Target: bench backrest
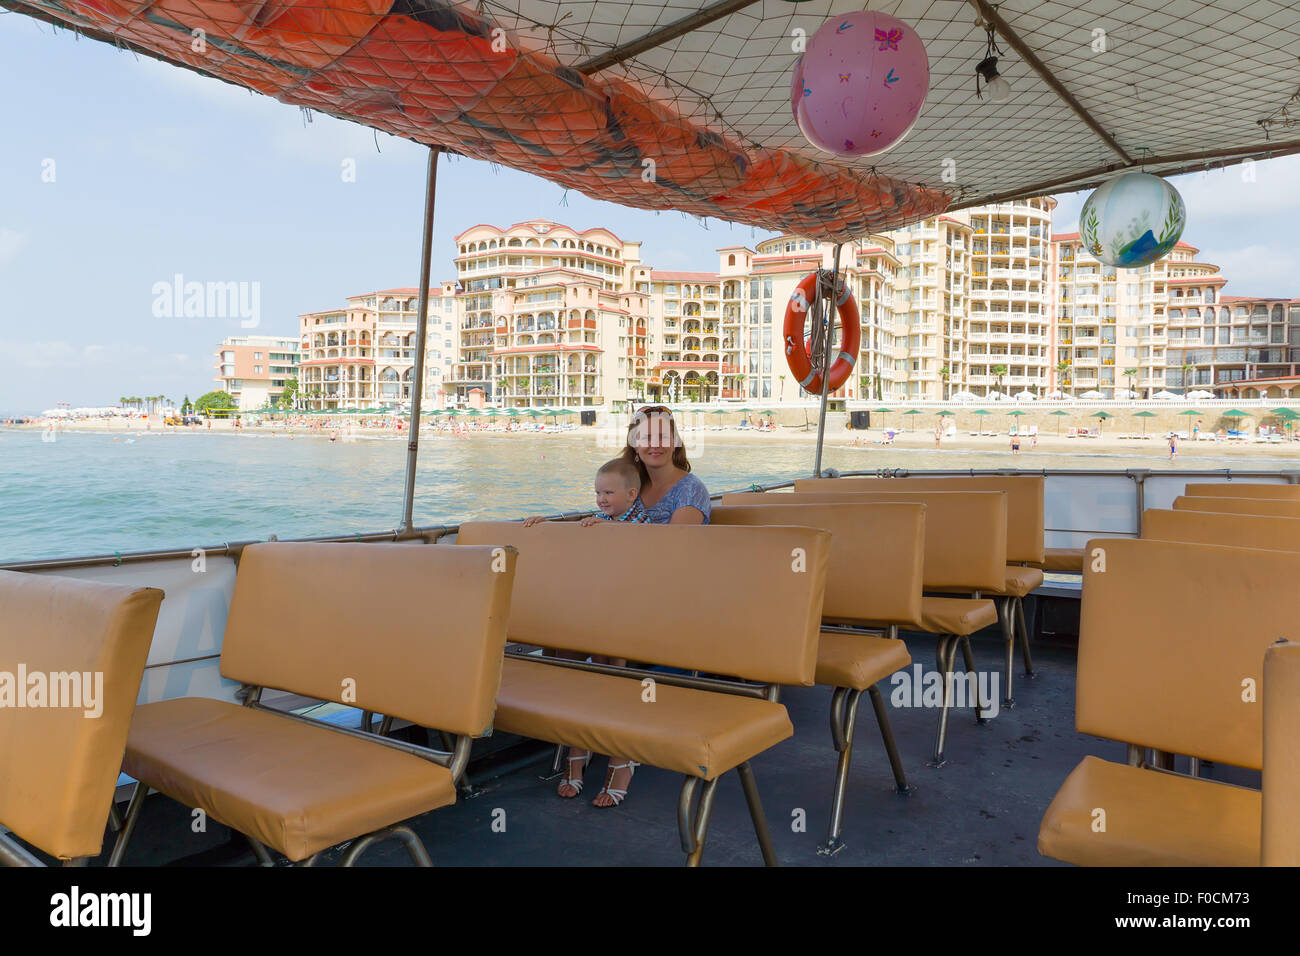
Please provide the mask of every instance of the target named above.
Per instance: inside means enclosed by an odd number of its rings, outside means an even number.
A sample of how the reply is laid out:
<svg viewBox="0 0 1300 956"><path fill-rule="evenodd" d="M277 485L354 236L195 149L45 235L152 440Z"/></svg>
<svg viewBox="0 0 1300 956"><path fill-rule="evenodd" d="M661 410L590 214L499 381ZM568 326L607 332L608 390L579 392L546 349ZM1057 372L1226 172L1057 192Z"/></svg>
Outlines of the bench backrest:
<svg viewBox="0 0 1300 956"><path fill-rule="evenodd" d="M998 477L916 477L884 478L862 477L799 479L795 481L795 492L854 491L958 491L985 492L1002 491L1007 494L1008 531L1007 536L1007 562L1041 564L1044 560L1045 515L1044 508L1044 476Z"/></svg>
<svg viewBox="0 0 1300 956"><path fill-rule="evenodd" d="M822 615L823 620L920 627L926 505L908 503L818 504L768 504L749 506L722 506L711 509L710 525L789 525L818 528L831 533L831 548Z"/></svg>
<svg viewBox="0 0 1300 956"><path fill-rule="evenodd" d="M473 522L461 525L457 545L510 545L520 552L508 633L512 641L781 684L813 684L830 545L828 532L800 527L757 528L606 523L587 528L573 522L545 522L526 529L518 522Z"/></svg>
<svg viewBox="0 0 1300 956"><path fill-rule="evenodd" d="M1190 496L1200 496L1242 498L1284 499L1300 499L1300 485L1287 484L1251 483L1234 481L1217 483L1193 483L1186 486L1184 494Z"/></svg>
<svg viewBox="0 0 1300 956"><path fill-rule="evenodd" d="M1106 538L1090 540L1084 569L1076 694L1076 727L1082 733L1253 769L1262 767L1261 679L1265 650L1281 636L1294 634L1300 611L1300 593L1292 585L1300 576L1300 553L1235 548L1173 542Z"/></svg>
<svg viewBox="0 0 1300 956"><path fill-rule="evenodd" d="M0 823L48 854L63 859L99 855L163 591L59 577L0 571Z"/></svg>
<svg viewBox="0 0 1300 956"><path fill-rule="evenodd" d="M834 492L761 493L749 492L723 495L722 505L869 503L920 503L927 505L923 575L926 589L1001 590L1006 584L1006 493L1000 492L900 492L894 493Z"/></svg>
<svg viewBox="0 0 1300 956"><path fill-rule="evenodd" d="M1265 499L1261 498L1231 498L1200 496L1178 496L1173 503L1173 509L1218 513L1300 518L1300 500Z"/></svg>
<svg viewBox="0 0 1300 956"><path fill-rule="evenodd" d="M1188 510L1170 510L1152 509L1144 511L1141 538L1148 539L1289 551L1300 551L1300 518L1279 518L1266 516L1211 513Z"/></svg>
<svg viewBox="0 0 1300 956"><path fill-rule="evenodd" d="M1289 642L1270 646L1264 664L1264 702L1262 799L1261 862L1266 866L1300 866L1300 815L1295 812L1300 803L1300 643Z"/></svg>
<svg viewBox="0 0 1300 956"><path fill-rule="evenodd" d="M353 706L455 734L480 736L490 731L499 686L516 555L507 550L459 549L434 544L260 543L245 548L239 565L221 656L221 674L227 678Z"/></svg>

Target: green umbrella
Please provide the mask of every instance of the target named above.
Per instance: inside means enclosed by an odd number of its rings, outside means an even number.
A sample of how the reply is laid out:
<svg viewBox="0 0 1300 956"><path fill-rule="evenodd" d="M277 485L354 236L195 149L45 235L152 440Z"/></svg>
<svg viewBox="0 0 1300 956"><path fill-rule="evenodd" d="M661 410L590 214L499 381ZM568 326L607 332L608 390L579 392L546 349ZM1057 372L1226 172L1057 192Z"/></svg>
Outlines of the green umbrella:
<svg viewBox="0 0 1300 956"><path fill-rule="evenodd" d="M501 413L496 407L484 409L482 413L486 416L495 417L501 414Z"/></svg>
<svg viewBox="0 0 1300 956"><path fill-rule="evenodd" d="M1092 417L1099 418L1104 424L1104 421L1115 417L1115 416L1104 411L1099 411L1089 416Z"/></svg>
<svg viewBox="0 0 1300 956"><path fill-rule="evenodd" d="M1048 414L1055 417L1063 416L1067 416L1071 413L1059 409ZM1056 431L1056 436L1059 437L1059 430L1060 424L1058 420Z"/></svg>
<svg viewBox="0 0 1300 956"><path fill-rule="evenodd" d="M1285 418L1296 418L1300 417L1300 413L1288 408L1281 407L1270 410L1272 414Z"/></svg>
<svg viewBox="0 0 1300 956"><path fill-rule="evenodd" d="M1249 417L1248 413L1235 409L1233 409L1223 413L1223 417L1240 418Z"/></svg>
<svg viewBox="0 0 1300 956"><path fill-rule="evenodd" d="M982 434L982 423L983 417L992 415L993 413L983 409L977 409L972 413L978 415L978 423L977 430Z"/></svg>
<svg viewBox="0 0 1300 956"><path fill-rule="evenodd" d="M521 413L521 410L516 407L511 407L505 410L507 415L518 417Z"/></svg>
<svg viewBox="0 0 1300 956"><path fill-rule="evenodd" d="M903 414L907 415L911 415L922 414L922 411L918 409L910 409Z"/></svg>
<svg viewBox="0 0 1300 956"><path fill-rule="evenodd" d="M472 417L479 417L483 415L483 411L479 409L475 408L471 408L465 411L465 415Z"/></svg>
<svg viewBox="0 0 1300 956"><path fill-rule="evenodd" d="M1178 413L1178 415L1183 416L1203 416L1204 413L1197 410L1189 409L1182 412Z"/></svg>
<svg viewBox="0 0 1300 956"><path fill-rule="evenodd" d="M458 416L463 413L459 409L452 407L444 410L444 414L448 415L453 417Z"/></svg>
<svg viewBox="0 0 1300 956"><path fill-rule="evenodd" d="M941 410L935 414L939 416L953 416L956 414L948 410Z"/></svg>
<svg viewBox="0 0 1300 956"><path fill-rule="evenodd" d="M1018 409L1014 409L1006 413L1010 416L1021 416L1027 414L1025 411Z"/></svg>
<svg viewBox="0 0 1300 956"><path fill-rule="evenodd" d="M1157 417L1155 412L1145 410L1135 413L1135 417L1144 418L1142 433L1145 437L1145 418Z"/></svg>
<svg viewBox="0 0 1300 956"><path fill-rule="evenodd" d="M578 410L574 408L566 406L557 410L557 414L565 416L579 414Z"/></svg>
<svg viewBox="0 0 1300 956"><path fill-rule="evenodd" d="M533 408L527 408L524 413L533 418L544 416L545 412L539 409Z"/></svg>

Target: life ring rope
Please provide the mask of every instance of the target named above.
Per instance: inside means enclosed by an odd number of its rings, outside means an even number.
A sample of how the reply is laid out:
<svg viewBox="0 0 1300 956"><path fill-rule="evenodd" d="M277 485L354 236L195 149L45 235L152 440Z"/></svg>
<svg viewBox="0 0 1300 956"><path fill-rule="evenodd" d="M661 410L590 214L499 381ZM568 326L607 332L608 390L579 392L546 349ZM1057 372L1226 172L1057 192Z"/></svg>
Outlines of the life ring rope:
<svg viewBox="0 0 1300 956"><path fill-rule="evenodd" d="M811 393L820 394L822 390L822 379L814 364L809 343L805 338L804 327L810 304L815 301L820 272L813 272L803 278L796 287L787 305L783 329L787 365L801 387ZM839 353L830 368L828 391L835 391L848 380L856 364L861 335L859 311L846 278L835 301L843 336Z"/></svg>

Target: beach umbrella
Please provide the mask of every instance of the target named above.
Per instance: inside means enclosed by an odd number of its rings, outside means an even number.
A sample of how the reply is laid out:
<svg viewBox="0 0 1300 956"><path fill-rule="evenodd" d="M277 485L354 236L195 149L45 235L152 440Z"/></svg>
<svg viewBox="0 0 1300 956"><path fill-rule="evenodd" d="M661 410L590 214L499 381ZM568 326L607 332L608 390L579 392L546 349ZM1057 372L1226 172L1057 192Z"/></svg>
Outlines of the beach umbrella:
<svg viewBox="0 0 1300 956"><path fill-rule="evenodd" d="M956 414L948 410L941 410L935 414L939 416L953 416Z"/></svg>
<svg viewBox="0 0 1300 956"><path fill-rule="evenodd" d="M501 414L501 413L496 407L484 409L482 413L486 416L495 417Z"/></svg>
<svg viewBox="0 0 1300 956"><path fill-rule="evenodd" d="M1007 412L1007 415L1012 416L1022 416L1028 414L1028 413L1020 409L1014 409Z"/></svg>
<svg viewBox="0 0 1300 956"><path fill-rule="evenodd" d="M1183 416L1202 416L1205 414L1198 410L1193 409L1189 409L1182 412L1178 413L1178 415Z"/></svg>
<svg viewBox="0 0 1300 956"><path fill-rule="evenodd" d="M1232 409L1223 413L1223 417L1236 418L1242 418L1249 417L1248 413L1236 409Z"/></svg>
<svg viewBox="0 0 1300 956"><path fill-rule="evenodd" d="M1099 411L1089 416L1100 419L1103 424L1105 420L1113 418L1113 415L1104 411Z"/></svg>
<svg viewBox="0 0 1300 956"><path fill-rule="evenodd" d="M527 416L535 418L543 416L545 413L543 410L534 408L529 408L524 411Z"/></svg>
<svg viewBox="0 0 1300 956"><path fill-rule="evenodd" d="M1300 413L1288 408L1280 407L1279 408L1271 409L1271 413L1285 418L1289 417L1293 418L1300 417Z"/></svg>
<svg viewBox="0 0 1300 956"><path fill-rule="evenodd" d="M982 423L983 417L992 415L993 413L983 409L977 409L972 413L978 415L978 431L982 433Z"/></svg>
<svg viewBox="0 0 1300 956"><path fill-rule="evenodd" d="M918 409L910 409L903 413L903 414L907 416L916 415L922 414L922 411Z"/></svg>
<svg viewBox="0 0 1300 956"><path fill-rule="evenodd" d="M479 417L483 415L483 411L479 409L475 408L471 408L466 410L464 414L471 417Z"/></svg>
<svg viewBox="0 0 1300 956"><path fill-rule="evenodd" d="M1068 416L1071 413L1059 409L1048 414L1054 417ZM1060 422L1059 420L1056 428L1056 436L1059 437Z"/></svg>
<svg viewBox="0 0 1300 956"><path fill-rule="evenodd" d="M1157 417L1155 413L1144 409L1143 411L1137 412L1134 417L1138 417L1144 419L1142 426L1142 434L1145 435L1145 418Z"/></svg>
<svg viewBox="0 0 1300 956"><path fill-rule="evenodd" d="M516 417L521 414L521 410L516 407L511 407L506 410L506 414L512 416Z"/></svg>

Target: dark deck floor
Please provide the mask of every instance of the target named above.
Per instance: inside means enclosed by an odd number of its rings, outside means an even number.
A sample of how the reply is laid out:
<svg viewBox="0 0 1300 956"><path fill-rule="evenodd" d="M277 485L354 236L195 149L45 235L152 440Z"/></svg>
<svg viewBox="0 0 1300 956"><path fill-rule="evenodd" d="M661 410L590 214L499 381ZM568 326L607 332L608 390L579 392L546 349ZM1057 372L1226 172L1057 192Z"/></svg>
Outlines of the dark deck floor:
<svg viewBox="0 0 1300 956"><path fill-rule="evenodd" d="M1124 745L1078 734L1074 729L1075 649L1069 644L1040 641L1033 647L1038 678L1027 682L1017 675L1016 706L979 727L969 710L953 714L945 767L929 767L939 711L927 708L889 708L900 753L914 793L896 794L869 700L863 698L845 811L844 850L828 859L815 851L825 837L836 757L828 730L829 688L789 688L782 694L796 727L795 736L753 762L779 860L786 866L919 865L1055 865L1036 852L1037 832L1043 813L1065 777L1086 753L1123 761ZM555 783L538 780L549 768L549 752L537 748L538 762L503 773L473 762L470 774L480 793L413 821L437 865L682 865L675 810L682 777L650 767L638 768L627 802L612 810L590 806L604 774L604 760L593 761L582 796L566 801L555 796ZM194 863L253 863L246 844L215 823L206 834L191 834L189 812L163 796L150 797L126 858L127 865L154 865L210 849ZM739 781L730 773L721 781L703 858L704 865L759 865L761 860ZM974 644L978 669L1001 672L1001 641L990 630ZM361 865L409 864L403 848L392 842L371 847ZM914 660L933 669L934 639L907 635ZM1214 768L1208 773L1245 783L1251 776L1228 768ZM797 809L806 811L807 832L793 832L792 823ZM492 830L497 810L504 810L505 833ZM318 866L337 862L340 850L323 855Z"/></svg>

